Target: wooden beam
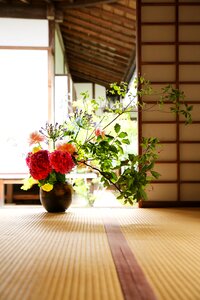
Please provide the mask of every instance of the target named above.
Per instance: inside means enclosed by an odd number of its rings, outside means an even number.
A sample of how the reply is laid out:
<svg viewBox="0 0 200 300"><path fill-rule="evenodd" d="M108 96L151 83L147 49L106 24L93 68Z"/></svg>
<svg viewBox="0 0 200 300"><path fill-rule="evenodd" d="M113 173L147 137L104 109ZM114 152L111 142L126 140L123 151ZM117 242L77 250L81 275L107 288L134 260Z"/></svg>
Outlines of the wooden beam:
<svg viewBox="0 0 200 300"><path fill-rule="evenodd" d="M90 76L94 78L103 80L109 82L114 82L118 80L120 78L121 80L121 76L116 75L118 74L111 75L107 72L100 72L94 69L94 66L93 69L89 68L87 68L87 65L81 65L73 63L74 64L70 65L70 73L72 70L74 71L85 74L85 75Z"/></svg>
<svg viewBox="0 0 200 300"><path fill-rule="evenodd" d="M103 70L108 70L108 72L114 72L122 75L124 74L123 70L125 69L120 67L118 64L113 64L105 60L104 61L99 59L96 57L86 56L86 53L70 52L68 53L67 54L67 58L71 61L76 60L77 62L80 61L84 63L87 63L87 65L93 65L93 68L95 65L95 68L98 67Z"/></svg>
<svg viewBox="0 0 200 300"><path fill-rule="evenodd" d="M107 4L110 8L119 10L120 12L124 11L122 12L127 13L132 16L135 21L136 19L136 9L134 8L129 7L124 5L118 4L120 3L116 3L110 4L106 3L106 6Z"/></svg>
<svg viewBox="0 0 200 300"><path fill-rule="evenodd" d="M87 7L93 6L97 4L109 3L113 3L117 1L118 0L72 0L68 2L60 2L56 4L56 8L57 6L60 10L61 9L78 8Z"/></svg>
<svg viewBox="0 0 200 300"><path fill-rule="evenodd" d="M86 12L90 11L92 15L94 15L100 18L107 20L112 20L113 23L116 24L127 27L131 29L132 27L135 31L136 26L135 21L131 19L127 18L123 17L125 16L118 15L104 9L103 8L102 6L94 6L89 9L87 8L82 8L81 11L86 11Z"/></svg>
<svg viewBox="0 0 200 300"><path fill-rule="evenodd" d="M107 81L102 80L100 79L94 78L90 76L84 75L86 74L79 73L75 71L71 71L72 77L73 82L79 82L77 83L84 82L91 82L107 87L105 86L109 86L108 85Z"/></svg>
<svg viewBox="0 0 200 300"><path fill-rule="evenodd" d="M128 48L128 54L132 48L133 48L135 44L133 43L136 42L132 39L133 40L128 43L127 41L126 43L117 39L116 39L112 36L105 36L103 33L99 34L98 33L88 29L86 29L82 27L77 25L71 25L73 26L67 25L66 27L64 22L62 25L62 32L68 34L70 34L76 36L78 35L82 37L83 39L95 41L99 44L103 44L107 45L107 46L115 49L119 48L127 50Z"/></svg>
<svg viewBox="0 0 200 300"><path fill-rule="evenodd" d="M66 51L68 54L71 53L79 55L84 55L85 57L90 59L90 58L95 60L96 59L100 62L105 63L105 62L123 69L126 68L127 64L128 64L128 60L124 60L124 59L109 55L109 52L107 52L103 53L97 50L95 51L86 47L82 47L82 45L70 44L67 43L65 47Z"/></svg>
<svg viewBox="0 0 200 300"><path fill-rule="evenodd" d="M0 4L0 17L15 18L19 18L38 19L46 19L47 15L46 10L46 5L36 6L21 4L22 5L17 5L11 4L13 5L5 4Z"/></svg>
<svg viewBox="0 0 200 300"><path fill-rule="evenodd" d="M64 15L65 19L69 18L68 17L68 16L72 16L77 17L78 14L79 19L85 20L89 19L92 24L98 24L104 28L112 28L112 30L119 33L123 33L125 30L127 36L136 36L136 28L135 30L132 28L120 25L117 24L110 20L106 20L102 18L92 15L92 10L89 10L88 8L88 12L82 10L76 11L78 10L68 10L66 15Z"/></svg>
<svg viewBox="0 0 200 300"><path fill-rule="evenodd" d="M128 56L129 58L130 53L130 49L123 48L122 46L115 45L115 44L104 41L99 40L98 37L95 37L93 36L88 39L84 34L77 32L71 31L73 30L69 30L63 31L62 29L62 34L64 39L68 39L68 38L77 40L81 39L83 43L94 44L94 45L103 47L108 48L108 47L112 48L112 51L120 54L123 56Z"/></svg>
<svg viewBox="0 0 200 300"><path fill-rule="evenodd" d="M48 6L47 4L47 18L50 22L51 21L55 20L55 8L53 4L49 4Z"/></svg>
<svg viewBox="0 0 200 300"><path fill-rule="evenodd" d="M23 3L30 4L30 0L19 0Z"/></svg>
<svg viewBox="0 0 200 300"><path fill-rule="evenodd" d="M57 10L55 9L55 5L53 4L48 4L47 7L47 19L51 21L53 21L53 20L57 23L62 23L64 18L63 16L63 12L61 10Z"/></svg>
<svg viewBox="0 0 200 300"><path fill-rule="evenodd" d="M65 43L65 47L67 47L67 45L77 45L80 47L86 48L88 51L92 49L98 53L100 52L101 53L105 55L109 56L113 58L117 58L124 61L125 63L128 59L128 57L129 53L122 53L122 52L115 49L109 48L109 46L107 46L100 44L95 44L91 41L84 40L79 37L78 38L69 36L67 35L63 35L63 36Z"/></svg>
<svg viewBox="0 0 200 300"><path fill-rule="evenodd" d="M103 77L105 78L100 78L95 75L91 75L79 72L76 70L71 69L71 72L72 78L75 77L78 79L80 79L80 83L82 78L82 82L84 80L88 82L93 82L104 86L107 87L109 86L109 83L111 83L111 80L107 78ZM114 78L116 79L112 82L116 82L120 81L120 78Z"/></svg>
<svg viewBox="0 0 200 300"><path fill-rule="evenodd" d="M53 7L48 5L48 8L46 4L37 6L35 5L28 4L30 2L26 2L27 4L23 3L21 5L7 4L1 4L0 2L0 17L15 18L39 19L44 19L55 20L55 22L59 23L63 22L63 12L59 10L53 11Z"/></svg>
<svg viewBox="0 0 200 300"><path fill-rule="evenodd" d="M70 65L70 69L73 68L73 70L77 70L78 71L80 70L89 74L94 74L95 76L104 78L105 77L110 78L111 81L113 81L113 78L120 77L120 78L122 77L120 73L120 76L119 73L114 71L109 70L105 67L95 65L95 67L94 68L94 64L80 60L76 59L71 60Z"/></svg>
<svg viewBox="0 0 200 300"><path fill-rule="evenodd" d="M122 27L123 32L119 32L113 31L113 29L112 27L102 28L102 26L101 24L97 24L91 23L90 17L89 19L88 16L86 20L85 20L77 18L77 16L70 16L70 15L66 17L64 22L64 26L69 26L67 27L74 26L82 26L80 27L86 30L86 31L92 29L92 31L100 35L103 33L103 35L109 37L111 36L118 40L122 41L126 43L134 43L135 41L135 33L133 30L131 36L126 34L126 28L124 28Z"/></svg>

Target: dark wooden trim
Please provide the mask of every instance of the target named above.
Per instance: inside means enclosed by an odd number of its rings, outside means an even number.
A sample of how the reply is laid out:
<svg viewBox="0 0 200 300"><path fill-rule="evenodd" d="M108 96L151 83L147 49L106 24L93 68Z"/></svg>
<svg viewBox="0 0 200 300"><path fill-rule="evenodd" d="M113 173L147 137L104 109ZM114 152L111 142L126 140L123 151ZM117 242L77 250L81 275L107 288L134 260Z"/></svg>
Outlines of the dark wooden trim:
<svg viewBox="0 0 200 300"><path fill-rule="evenodd" d="M200 61L197 62L193 61L181 61L180 60L179 65L200 65Z"/></svg>
<svg viewBox="0 0 200 300"><path fill-rule="evenodd" d="M113 259L116 269L121 287L124 298L124 300L142 300L146 299L151 300L155 300L157 299L146 277L137 261L137 260L129 246L123 234L117 221L111 217L104 217L104 225L108 240Z"/></svg>
<svg viewBox="0 0 200 300"><path fill-rule="evenodd" d="M157 2L146 2L148 3L143 2L142 5L143 6L152 6L156 7L163 6L174 6L174 5L173 1L172 3L168 2L159 2L161 3Z"/></svg>
<svg viewBox="0 0 200 300"><path fill-rule="evenodd" d="M154 41L152 42L150 41L146 42L141 42L141 45L162 45L160 46L165 45L175 45L175 42L174 41L166 42L160 42ZM179 46L182 45L200 45L200 41L196 42L179 42Z"/></svg>
<svg viewBox="0 0 200 300"><path fill-rule="evenodd" d="M150 26L148 25L153 26L160 26L164 25L167 26L171 25L175 25L175 22L174 21L166 22L162 21L164 22L141 22L141 25L144 26Z"/></svg>
<svg viewBox="0 0 200 300"><path fill-rule="evenodd" d="M192 22L188 22L184 21L186 22L179 22L179 26L182 25L180 26L184 25L182 26L188 26L193 25L191 26L195 25L193 26L199 26L200 25L200 21L196 22L198 21Z"/></svg>
<svg viewBox="0 0 200 300"><path fill-rule="evenodd" d="M159 179L155 181L150 182L154 185L161 184L176 184L180 182L180 184L188 184L186 183L195 184L199 184L200 182L200 180L182 180L178 181L177 179L171 180L159 180ZM174 163L174 164L178 164L176 163L178 162Z"/></svg>
<svg viewBox="0 0 200 300"><path fill-rule="evenodd" d="M162 160L158 160L157 159L156 164L173 164L178 162L175 160L170 160L172 161L167 160L164 160L160 161ZM182 160L181 159L180 164L193 164L200 163L200 160L192 160L194 161L188 160Z"/></svg>
<svg viewBox="0 0 200 300"><path fill-rule="evenodd" d="M200 142L200 140L195 140L191 141L187 140L189 141L185 140L185 141L180 140L180 144L199 144Z"/></svg>
<svg viewBox="0 0 200 300"><path fill-rule="evenodd" d="M22 5L17 5L11 4L13 5L5 4L0 4L0 17L7 18L18 18L37 19L46 19L47 17L47 12L46 5L42 6L33 6L21 4Z"/></svg>
<svg viewBox="0 0 200 300"><path fill-rule="evenodd" d="M64 1L56 4L56 7L60 9L65 9L81 8L94 6L98 4L107 4L116 2L118 0L76 0L75 2L73 1L65 2L64 4Z"/></svg>
<svg viewBox="0 0 200 300"><path fill-rule="evenodd" d="M138 203L138 207L141 208L164 208L181 207L200 207L200 201L146 201L140 200Z"/></svg>
<svg viewBox="0 0 200 300"><path fill-rule="evenodd" d="M176 81L175 85L178 90L179 88L179 44L179 13L178 0L175 0L175 44L175 59L176 63L175 72L176 79L174 80ZM176 150L177 162L176 166L177 176L177 201L180 201L180 157L180 129L179 122L180 124L180 119L178 114L176 114L176 139L177 137L176 144Z"/></svg>
<svg viewBox="0 0 200 300"><path fill-rule="evenodd" d="M162 85L175 84L175 81L153 81L152 79L151 84ZM198 85L200 84L200 80L196 81L179 81L179 85L182 84L198 84Z"/></svg>
<svg viewBox="0 0 200 300"><path fill-rule="evenodd" d="M156 2L148 2L146 3L142 3L142 6L173 6L174 4L174 2L160 2L162 3ZM191 2L193 1L189 2L189 1L187 2L179 2L178 5L181 6L199 6L200 4L200 3L196 2Z"/></svg>
<svg viewBox="0 0 200 300"><path fill-rule="evenodd" d="M168 25L176 25L176 21L172 21L168 22L162 21L164 22L142 22L141 25L153 26ZM200 25L200 22L188 22L184 21L186 22L179 22L179 26L194 26L192 25L196 26Z"/></svg>
<svg viewBox="0 0 200 300"><path fill-rule="evenodd" d="M153 65L151 66L156 65L174 65L177 63L174 61L167 61L163 62L159 61L154 62L152 61L145 61L141 62L141 65Z"/></svg>
<svg viewBox="0 0 200 300"><path fill-rule="evenodd" d="M39 193L37 194L30 193L26 194L24 193L23 195L22 193L20 194L14 193L12 197L12 201L11 203L14 202L13 200L40 200L39 195Z"/></svg>
<svg viewBox="0 0 200 300"><path fill-rule="evenodd" d="M136 3L137 18L136 21L136 63L137 77L141 75L141 65L142 61L141 54L141 48L142 42L141 44L142 39L141 22L141 1L139 0L137 0ZM142 140L142 113L140 109L138 112L138 153L141 154L142 152L141 142Z"/></svg>
<svg viewBox="0 0 200 300"><path fill-rule="evenodd" d="M176 124L176 121L142 121L143 124ZM193 121L192 124L199 124L200 122L200 121ZM185 124L185 121L180 121L179 124ZM198 102L197 104L199 104ZM162 114L162 111L161 112Z"/></svg>

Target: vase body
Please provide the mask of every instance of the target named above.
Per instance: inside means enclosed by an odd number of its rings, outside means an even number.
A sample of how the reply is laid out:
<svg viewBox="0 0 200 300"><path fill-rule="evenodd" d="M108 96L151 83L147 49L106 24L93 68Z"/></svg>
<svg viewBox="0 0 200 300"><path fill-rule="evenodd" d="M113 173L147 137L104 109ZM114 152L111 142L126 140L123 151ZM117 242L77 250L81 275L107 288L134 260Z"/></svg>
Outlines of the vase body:
<svg viewBox="0 0 200 300"><path fill-rule="evenodd" d="M66 209L71 205L72 199L72 189L70 184L66 183L55 183L53 188L51 191L47 192L41 189L40 187L40 201L44 208L49 212L65 212Z"/></svg>

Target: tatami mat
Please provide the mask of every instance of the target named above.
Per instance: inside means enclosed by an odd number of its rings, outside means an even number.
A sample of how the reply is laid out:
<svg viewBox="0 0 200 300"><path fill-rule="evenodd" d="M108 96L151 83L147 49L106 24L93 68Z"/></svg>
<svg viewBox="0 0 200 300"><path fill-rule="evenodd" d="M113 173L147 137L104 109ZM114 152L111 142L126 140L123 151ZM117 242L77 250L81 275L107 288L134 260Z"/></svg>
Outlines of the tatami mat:
<svg viewBox="0 0 200 300"><path fill-rule="evenodd" d="M116 238L123 243L128 245L156 295L158 300L200 300L200 209L131 209L121 208L105 209L95 208L87 209L71 208L62 214L47 214L41 206L36 207L6 206L0 209L0 300L120 300L125 299L120 283L120 277L116 269L116 261L112 255L115 239L115 232L105 232L115 224L118 232ZM128 263L132 260L127 256L127 249L124 253ZM112 238L112 245L109 244L109 233ZM150 300L145 295L142 300ZM122 232L126 240L120 237ZM116 247L123 249L118 243ZM121 273L126 275L124 268ZM128 297L132 300L139 299Z"/></svg>
<svg viewBox="0 0 200 300"><path fill-rule="evenodd" d="M119 281L115 269L101 217L95 210L81 209L70 210L63 214L48 214L41 208L26 209L12 208L12 209L0 209L0 299L3 300L59 300L63 299L72 300L77 299L84 300L100 300L123 299Z"/></svg>
<svg viewBox="0 0 200 300"><path fill-rule="evenodd" d="M122 210L117 214L117 218L121 225L121 229L128 241L128 243L142 268L153 287L158 299L167 300L200 300L200 208L170 209L139 209L130 211L128 210Z"/></svg>

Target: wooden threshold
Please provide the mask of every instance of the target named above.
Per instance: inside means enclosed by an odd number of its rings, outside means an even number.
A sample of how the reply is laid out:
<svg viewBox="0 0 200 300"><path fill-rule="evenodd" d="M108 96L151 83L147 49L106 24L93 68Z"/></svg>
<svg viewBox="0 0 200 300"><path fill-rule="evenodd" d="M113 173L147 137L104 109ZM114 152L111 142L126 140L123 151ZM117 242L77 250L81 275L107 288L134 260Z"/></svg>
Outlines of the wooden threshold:
<svg viewBox="0 0 200 300"><path fill-rule="evenodd" d="M141 208L159 208L182 207L200 207L200 201L148 201L140 200L138 204L138 207Z"/></svg>

